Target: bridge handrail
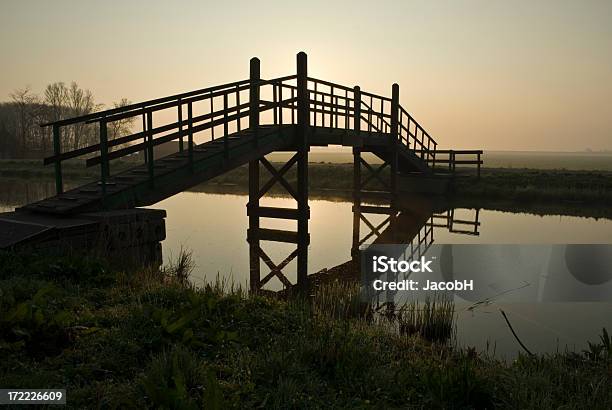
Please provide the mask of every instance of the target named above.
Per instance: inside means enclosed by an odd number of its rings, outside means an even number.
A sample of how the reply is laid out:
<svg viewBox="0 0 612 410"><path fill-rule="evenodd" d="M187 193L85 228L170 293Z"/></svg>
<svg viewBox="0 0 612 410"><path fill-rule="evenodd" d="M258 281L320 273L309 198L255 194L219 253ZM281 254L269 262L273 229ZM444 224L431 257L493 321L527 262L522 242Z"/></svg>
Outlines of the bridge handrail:
<svg viewBox="0 0 612 410"><path fill-rule="evenodd" d="M56 183L58 193L62 192L61 161L90 154L99 153L85 161L87 167L102 164L101 181L104 189L106 179L109 175L109 161L130 154L143 151L152 179L154 174L154 165L147 158L154 158L153 147L179 139L179 150L183 152L183 138L188 137L189 162L193 160L193 134L209 130L211 140L215 140L215 127L222 127L224 153L228 156L229 142L228 138L230 123L237 131L241 131L241 120L248 117L250 127L253 120L259 125L258 115L252 116L255 110L259 113L272 110L272 125L279 126L287 124L297 125L299 80L296 74L269 79L262 79L252 73L249 79L233 82L114 108L76 117L41 124L42 127L52 126L54 155L44 159L44 165L54 163L56 167ZM382 134L397 132L397 140L413 150L428 165L435 164L435 152L437 144L412 116L399 105L397 94L393 99L332 82L305 76L305 101L309 101L307 112L312 113L310 128L325 127L327 118L331 128L357 129L371 133L375 131ZM61 128L79 123L90 124L97 123L99 127L99 138L97 143L62 152L61 145ZM142 116L142 131L108 138L107 125L117 121ZM177 107L177 119L170 123L153 127L153 113ZM206 109L202 115L193 115L193 103L210 100L210 110ZM271 102L259 97L262 89L272 87ZM214 109L215 102L221 96L224 107ZM239 101L243 91L249 92L247 101ZM286 110L290 111L290 120L285 120ZM138 143L120 147L141 139ZM187 106L187 119L183 112ZM252 100L255 94L257 100Z"/></svg>
<svg viewBox="0 0 612 410"><path fill-rule="evenodd" d="M76 117L69 118L41 124L40 127L57 126L63 126L76 124L82 122L93 122L103 117L122 112L142 109L166 102L195 96L201 94L206 94L215 91L232 88L238 86L250 83L249 79L234 82L183 93L177 94L170 96L127 105L125 106L117 107L97 112Z"/></svg>

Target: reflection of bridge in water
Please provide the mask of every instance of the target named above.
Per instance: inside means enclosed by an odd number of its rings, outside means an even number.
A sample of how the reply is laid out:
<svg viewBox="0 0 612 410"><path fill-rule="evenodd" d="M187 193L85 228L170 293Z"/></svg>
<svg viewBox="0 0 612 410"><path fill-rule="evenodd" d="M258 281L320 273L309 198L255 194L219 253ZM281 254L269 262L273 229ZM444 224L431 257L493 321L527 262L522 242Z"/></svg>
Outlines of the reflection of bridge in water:
<svg viewBox="0 0 612 410"><path fill-rule="evenodd" d="M61 119L46 125L52 128L55 154L44 162L55 166L56 195L24 206L14 213L0 216L0 247L17 247L26 243L34 247L47 240L47 247L57 247L53 241L65 240L73 246L89 247L92 242L100 242L111 253L135 247L131 238L147 248L164 237L163 214L141 210L134 212L133 208L150 205L247 163L249 169L248 238L250 253L250 281L252 289L258 289L273 277L278 277L286 287L293 285L281 271L293 260L297 259L297 284L303 290L307 284L310 210L308 204L308 154L311 146L342 145L353 149L355 190L360 212L374 209L369 205L361 205L361 198L371 197L395 205L400 192L416 184L436 186L441 190L451 182L457 165L476 165L479 174L482 151L439 150L437 143L399 102L399 85L393 84L390 98L308 76L306 53L298 53L296 74L268 80L261 79L259 59L251 59L249 79L72 118ZM87 166L97 166L101 170L98 180L64 192L62 166L63 161L85 156ZM283 186L295 201L295 208L266 207L260 204L262 197L277 183ZM99 142L66 151L62 139L85 127L96 127L99 132ZM276 241L296 244L296 249L278 265L261 248L262 241ZM145 163L123 172L111 173L113 160L129 157L141 153ZM400 213L393 216L395 230L408 238L421 220L410 221ZM269 218L296 221L297 230L287 231L263 228L260 221ZM132 119L143 128L127 135L111 135L116 123ZM280 151L296 153L277 170L266 158L267 154ZM177 141L177 153L157 158L156 147ZM295 187L287 178L287 171L294 166L298 169ZM140 225L156 226L150 236L133 234L148 231ZM373 155L383 162L375 168L367 161ZM82 228L76 241L71 232L75 226ZM269 269L269 273L262 277L262 261ZM369 172L364 181L361 177L362 168ZM267 170L270 179L262 179Z"/></svg>
<svg viewBox="0 0 612 410"><path fill-rule="evenodd" d="M394 201L383 202L379 201L373 202L364 198L365 191L355 192L353 203L353 221L351 255L351 260L334 267L315 274L313 278L315 281L341 279L354 280L359 279L360 249L369 245L397 244L402 246L397 247L399 254L395 256L406 260L417 259L424 255L434 242L434 233L436 229L445 229L449 232L462 235L479 236L480 220L480 209L474 209L471 215L463 216L459 219L455 215L455 209L447 207L434 197L407 195L397 197Z"/></svg>

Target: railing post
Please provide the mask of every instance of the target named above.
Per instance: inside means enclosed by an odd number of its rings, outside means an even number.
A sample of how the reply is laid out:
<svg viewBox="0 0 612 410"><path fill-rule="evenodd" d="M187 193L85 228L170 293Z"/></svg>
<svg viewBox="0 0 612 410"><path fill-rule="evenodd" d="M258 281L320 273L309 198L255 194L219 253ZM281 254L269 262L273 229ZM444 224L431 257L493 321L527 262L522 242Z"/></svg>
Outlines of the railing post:
<svg viewBox="0 0 612 410"><path fill-rule="evenodd" d="M249 162L249 201L247 205L247 210L249 221L249 226L247 234L247 238L249 245L249 259L250 273L249 282L251 291L258 291L260 287L260 241L258 233L260 225L259 212L259 192L260 188L259 173L259 158ZM252 131L255 148L257 148L258 142L260 91L260 61L257 57L250 59L249 113L249 129Z"/></svg>
<svg viewBox="0 0 612 410"><path fill-rule="evenodd" d="M257 147L258 143L258 134L260 114L259 112L260 100L260 60L255 57L250 60L250 76L249 99L249 127L253 134L254 145Z"/></svg>
<svg viewBox="0 0 612 410"><path fill-rule="evenodd" d="M61 160L58 158L61 153L61 137L59 125L54 124L52 128L53 136L53 144L54 156L56 157L55 166L55 174L56 190L56 194L60 194L63 193L63 184L62 177Z"/></svg>
<svg viewBox="0 0 612 410"><path fill-rule="evenodd" d="M481 156L482 152L480 151L478 151L477 156L477 179L479 180L481 176Z"/></svg>
<svg viewBox="0 0 612 410"><path fill-rule="evenodd" d="M143 150L143 156L145 165L146 164L148 163L148 154L146 146L147 140L147 130L146 117L146 113L143 109L142 118L143 139L143 143L145 147Z"/></svg>
<svg viewBox="0 0 612 410"><path fill-rule="evenodd" d="M229 158L229 125L227 112L228 108L228 96L226 91L223 96L223 110L224 112L223 116L224 122L223 126L224 134L223 147L224 145L224 156L227 161Z"/></svg>
<svg viewBox="0 0 612 410"><path fill-rule="evenodd" d="M179 137L179 152L183 152L184 148L183 137L182 132L183 128L182 119L182 102L180 98L178 100L178 121L179 127L178 125Z"/></svg>
<svg viewBox="0 0 612 410"><path fill-rule="evenodd" d="M99 123L100 141L100 155L101 181L102 191L103 195L106 195L107 188L106 185L107 179L109 175L108 152L107 125L106 119L102 118Z"/></svg>
<svg viewBox="0 0 612 410"><path fill-rule="evenodd" d="M359 244L361 217L361 147L356 144L353 148L353 237L351 254L354 261L358 261ZM359 85L353 88L353 129L355 133L355 140L357 144L361 141L360 135L361 115L361 94Z"/></svg>
<svg viewBox="0 0 612 410"><path fill-rule="evenodd" d="M434 140L434 149L432 155L433 153L432 160L432 173L435 173L436 161L437 141L436 143Z"/></svg>
<svg viewBox="0 0 612 410"><path fill-rule="evenodd" d="M188 159L190 170L193 174L194 171L193 164L193 126L193 105L191 100L188 103Z"/></svg>
<svg viewBox="0 0 612 410"><path fill-rule="evenodd" d="M154 157L153 134L153 124L152 111L147 111L147 147L148 166L149 182L152 188L154 185Z"/></svg>
<svg viewBox="0 0 612 410"><path fill-rule="evenodd" d="M296 141L297 145L298 160L297 165L298 217L298 245L297 268L297 276L298 288L303 292L307 291L307 262L309 238L308 227L309 212L308 197L308 157L309 145L308 141L309 123L309 103L308 88L307 65L307 55L303 52L297 53L297 96L298 114L297 137Z"/></svg>
<svg viewBox="0 0 612 410"><path fill-rule="evenodd" d="M391 172L391 192L394 197L397 193L397 184L398 162L398 149L399 123L398 119L399 111L399 85L395 82L392 86L391 113L390 120L390 131L391 135L390 146L391 162L390 160Z"/></svg>

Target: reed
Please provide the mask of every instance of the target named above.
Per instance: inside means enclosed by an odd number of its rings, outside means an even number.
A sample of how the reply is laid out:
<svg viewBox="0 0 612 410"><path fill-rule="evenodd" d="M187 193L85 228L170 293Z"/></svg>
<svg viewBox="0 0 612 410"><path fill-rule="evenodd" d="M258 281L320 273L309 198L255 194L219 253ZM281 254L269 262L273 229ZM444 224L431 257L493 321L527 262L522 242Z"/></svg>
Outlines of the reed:
<svg viewBox="0 0 612 410"><path fill-rule="evenodd" d="M401 307L396 316L398 327L401 334L410 335L418 335L432 342L445 342L451 340L454 334L455 326L455 310L454 301L443 296L427 297L424 302L413 301Z"/></svg>

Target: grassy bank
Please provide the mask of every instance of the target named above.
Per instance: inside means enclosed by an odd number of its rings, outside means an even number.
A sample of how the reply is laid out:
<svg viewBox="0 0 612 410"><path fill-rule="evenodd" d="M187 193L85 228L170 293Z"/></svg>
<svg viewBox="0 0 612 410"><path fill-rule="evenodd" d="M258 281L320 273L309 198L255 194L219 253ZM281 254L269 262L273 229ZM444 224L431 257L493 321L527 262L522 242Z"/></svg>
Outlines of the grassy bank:
<svg viewBox="0 0 612 410"><path fill-rule="evenodd" d="M0 159L0 177L11 178L19 177L20 178L41 178L53 181L54 175L54 165L43 166L43 159L37 160L14 160ZM100 170L98 166L86 168L84 160L67 160L62 163L62 173L64 178L82 179L86 178L90 179L99 178ZM139 163L131 160L116 160L111 163L113 173L125 170Z"/></svg>
<svg viewBox="0 0 612 410"><path fill-rule="evenodd" d="M612 204L612 172L596 171L533 170L529 169L499 169L483 168L480 179L476 179L475 170L465 170L456 178L455 189L450 196L459 197L467 196L488 199L502 199L522 201L551 201L586 202L590 204ZM343 191L351 191L353 181L353 171L352 164L310 163L309 168L310 188L314 190ZM248 185L248 167L241 167L216 178L210 182L202 185L217 185L234 186L246 189ZM286 174L289 181L294 182L296 178L295 171L291 170ZM367 189L375 189L377 185L373 185ZM382 176L387 177L383 170ZM364 179L368 175L364 173Z"/></svg>
<svg viewBox="0 0 612 410"><path fill-rule="evenodd" d="M580 203L587 206L612 206L612 172L604 171L582 171L493 168L484 168L480 179L476 179L474 170L465 170L456 181L451 197L462 199L502 200L524 203ZM353 180L353 164L310 163L309 169L310 189L318 193L334 192L338 195L350 198ZM53 180L53 167L43 167L40 161L28 160L0 160L0 177L38 177ZM248 168L243 166L226 173L192 190L205 190L211 187L233 187L236 192L248 192ZM64 178L97 178L99 171L97 167L85 168L82 161L68 161L63 164ZM113 161L112 166L113 173L133 167L134 161ZM295 167L287 172L286 176L289 181L295 183L296 175ZM366 189L378 189L376 178ZM273 187L272 192L284 192L280 185ZM262 181L268 177L267 172L262 171ZM388 169L381 174L384 179L388 176Z"/></svg>
<svg viewBox="0 0 612 410"><path fill-rule="evenodd" d="M456 350L446 343L430 343L417 334L397 333L381 323L363 320L353 298L330 298L331 289L315 297L312 305L299 301L282 301L262 296L250 296L218 285L195 289L187 284L185 261L163 270L142 270L130 273L111 270L99 261L73 258L60 260L0 254L0 386L15 388L66 388L69 408L130 408L134 407L195 408L322 408L472 407L527 408L612 408L610 345L598 344L587 354L560 354L536 357L521 356L509 365L473 352Z"/></svg>

